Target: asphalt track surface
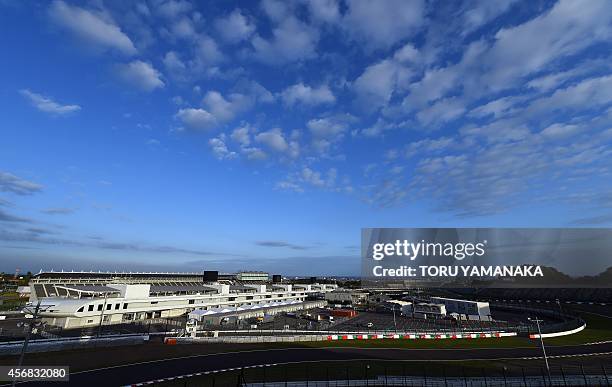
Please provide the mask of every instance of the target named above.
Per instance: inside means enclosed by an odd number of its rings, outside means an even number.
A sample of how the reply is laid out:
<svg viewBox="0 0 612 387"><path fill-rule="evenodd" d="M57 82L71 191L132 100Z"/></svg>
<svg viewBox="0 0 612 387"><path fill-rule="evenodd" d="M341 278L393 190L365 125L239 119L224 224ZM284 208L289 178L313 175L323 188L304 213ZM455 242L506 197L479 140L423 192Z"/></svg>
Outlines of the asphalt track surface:
<svg viewBox="0 0 612 387"><path fill-rule="evenodd" d="M511 348L455 349L410 349L364 348L338 348L296 348L255 350L210 354L205 354L142 362L71 373L69 382L55 383L45 383L45 385L72 386L119 386L201 372L268 364L298 362L359 360L456 361L475 360L502 360L538 358L542 355L538 347ZM551 358L568 359L585 356L601 356L612 360L612 341L604 343L587 345L547 347L547 353ZM18 386L39 386L44 383L19 383Z"/></svg>

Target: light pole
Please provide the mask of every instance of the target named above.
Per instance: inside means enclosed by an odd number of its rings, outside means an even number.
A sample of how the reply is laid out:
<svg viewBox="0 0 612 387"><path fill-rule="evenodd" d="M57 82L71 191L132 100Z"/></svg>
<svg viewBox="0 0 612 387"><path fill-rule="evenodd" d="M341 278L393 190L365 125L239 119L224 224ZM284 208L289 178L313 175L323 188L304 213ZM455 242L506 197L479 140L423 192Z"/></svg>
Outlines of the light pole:
<svg viewBox="0 0 612 387"><path fill-rule="evenodd" d="M533 318L529 318L530 321L535 321L537 326L539 336L542 350L549 379L551 378L549 364L547 359L547 355L546 353L542 335L540 327L540 322L543 322L543 320L537 318L531 319Z"/></svg>
<svg viewBox="0 0 612 387"><path fill-rule="evenodd" d="M37 325L37 320L39 316L39 313L41 309L41 302L39 299L34 309L31 321L28 325L28 328L24 340L17 367L21 368L26 353L33 327ZM23 309L26 313L31 311L27 306ZM17 379L13 379L12 386L16 386ZM51 305L47 305L42 308L46 310L51 307ZM29 308L31 308L32 305L30 305Z"/></svg>

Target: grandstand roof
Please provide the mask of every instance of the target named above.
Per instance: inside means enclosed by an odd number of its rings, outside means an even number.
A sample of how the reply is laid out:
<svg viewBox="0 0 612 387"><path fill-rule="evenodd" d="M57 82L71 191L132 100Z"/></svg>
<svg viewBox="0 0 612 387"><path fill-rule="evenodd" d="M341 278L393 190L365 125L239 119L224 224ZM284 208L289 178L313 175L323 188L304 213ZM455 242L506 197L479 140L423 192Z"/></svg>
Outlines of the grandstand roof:
<svg viewBox="0 0 612 387"><path fill-rule="evenodd" d="M151 285L150 290L151 293L166 292L171 292L190 291L207 293L208 292L217 292L217 289L213 287L201 285L157 285L153 284L155 285Z"/></svg>
<svg viewBox="0 0 612 387"><path fill-rule="evenodd" d="M91 272L83 271L42 271L39 273L34 275L35 278L145 278L168 277L187 277L202 276L202 273L183 273L161 272L112 272L90 271Z"/></svg>

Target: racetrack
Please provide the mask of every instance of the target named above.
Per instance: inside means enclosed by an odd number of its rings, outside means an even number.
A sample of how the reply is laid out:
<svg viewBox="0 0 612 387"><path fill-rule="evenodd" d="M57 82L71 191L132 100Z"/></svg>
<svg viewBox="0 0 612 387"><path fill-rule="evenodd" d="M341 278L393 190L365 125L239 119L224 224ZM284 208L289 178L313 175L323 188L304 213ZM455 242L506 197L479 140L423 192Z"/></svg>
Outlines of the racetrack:
<svg viewBox="0 0 612 387"><path fill-rule="evenodd" d="M430 361L507 360L531 358L540 358L541 350L536 347L469 349L399 349L377 348L332 348L296 348L252 350L211 354L199 354L169 359L153 360L72 373L68 383L56 383L62 386L118 386L206 371L221 370L267 364L294 362L334 361L358 360ZM598 344L574 346L546 347L550 358L571 359L581 356L603 356L608 364L612 358L612 342ZM23 386L36 384L23 382Z"/></svg>

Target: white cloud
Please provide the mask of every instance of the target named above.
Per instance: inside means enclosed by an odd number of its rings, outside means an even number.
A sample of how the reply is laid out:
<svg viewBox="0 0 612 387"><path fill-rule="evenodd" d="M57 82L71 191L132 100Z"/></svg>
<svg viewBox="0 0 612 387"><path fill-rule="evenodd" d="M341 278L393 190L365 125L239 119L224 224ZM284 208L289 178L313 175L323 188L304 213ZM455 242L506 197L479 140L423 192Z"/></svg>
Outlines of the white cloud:
<svg viewBox="0 0 612 387"><path fill-rule="evenodd" d="M272 29L272 37L268 40L257 34L252 38L251 43L254 49L254 54L255 59L268 64L277 65L309 59L316 56L316 47L318 42L319 36L318 30L302 22L293 16L289 16Z"/></svg>
<svg viewBox="0 0 612 387"><path fill-rule="evenodd" d="M311 0L307 2L310 13L312 19L316 22L331 23L335 23L339 21L341 16L340 14L338 1L334 0Z"/></svg>
<svg viewBox="0 0 612 387"><path fill-rule="evenodd" d="M203 104L207 109L217 120L222 121L228 121L234 118L235 113L236 115L237 106L231 102L227 101L219 92L215 91L208 91L203 100Z"/></svg>
<svg viewBox="0 0 612 387"><path fill-rule="evenodd" d="M260 5L262 9L271 20L277 22L291 16L290 13L291 13L293 4L284 1L278 0L263 0Z"/></svg>
<svg viewBox="0 0 612 387"><path fill-rule="evenodd" d="M563 111L568 112L599 108L612 102L612 75L585 79L576 84L561 89L557 89L552 95L534 100L527 109L527 114L550 114L556 111Z"/></svg>
<svg viewBox="0 0 612 387"><path fill-rule="evenodd" d="M312 119L307 122L307 127L315 137L328 138L332 138L338 136L342 134L346 131L347 127L346 123L336 120L332 118L319 118L315 119Z"/></svg>
<svg viewBox="0 0 612 387"><path fill-rule="evenodd" d="M486 24L507 11L518 0L500 0L496 1L482 0L476 0L468 2L471 7L463 13L462 17L463 21L463 26L462 34L466 35L471 32Z"/></svg>
<svg viewBox="0 0 612 387"><path fill-rule="evenodd" d="M277 152L284 152L288 150L289 146L283 135L283 134L280 128L275 128L268 131L262 132L256 135L255 138L256 141L263 144L268 147L268 148Z"/></svg>
<svg viewBox="0 0 612 387"><path fill-rule="evenodd" d="M172 36L176 38L185 39L191 39L197 36L197 33L193 21L187 17L183 17L173 23L171 27Z"/></svg>
<svg viewBox="0 0 612 387"><path fill-rule="evenodd" d="M385 132L394 129L400 128L406 126L406 122L395 123L397 122L390 122L384 119L379 117L376 122L372 125L364 129L358 130L353 131L353 135L361 135L365 137L376 137L381 135Z"/></svg>
<svg viewBox="0 0 612 387"><path fill-rule="evenodd" d="M347 2L348 9L342 24L351 36L361 41L370 49L387 48L404 39L413 35L424 23L424 2L420 0L409 1L399 0L378 0L374 1L351 1Z"/></svg>
<svg viewBox="0 0 612 387"><path fill-rule="evenodd" d="M237 157L237 153L229 150L225 142L225 136L226 135L222 134L218 137L212 138L209 141L209 146L211 147L212 151L216 158L220 160L229 159L233 159Z"/></svg>
<svg viewBox="0 0 612 387"><path fill-rule="evenodd" d="M556 139L561 139L570 137L582 131L581 127L577 125L556 123L549 126L542 130L541 133L544 137L555 140Z"/></svg>
<svg viewBox="0 0 612 387"><path fill-rule="evenodd" d="M243 154L246 155L247 159L255 161L259 161L267 159L267 155L264 151L259 148L255 147L251 147L249 148L243 148L242 151Z"/></svg>
<svg viewBox="0 0 612 387"><path fill-rule="evenodd" d="M420 153L437 153L448 150L452 147L456 145L455 140L451 137L442 137L435 139L425 139L414 142L412 142L405 147L405 154L408 158L416 155Z"/></svg>
<svg viewBox="0 0 612 387"><path fill-rule="evenodd" d="M241 9L235 9L234 11L225 17L220 18L215 21L214 24L216 30L219 35L225 42L234 44L247 39L253 34L256 29L254 24L242 14Z"/></svg>
<svg viewBox="0 0 612 387"><path fill-rule="evenodd" d="M361 75L353 82L353 88L362 107L369 111L372 111L387 105L395 93L407 89L415 73L414 69L419 68L421 60L421 56L418 50L412 44L406 44L388 58L380 61L365 68Z"/></svg>
<svg viewBox="0 0 612 387"><path fill-rule="evenodd" d="M49 12L52 19L69 30L81 39L105 49L114 49L131 56L137 52L136 48L130 39L113 21L106 18L101 14L96 14L91 11L75 6L71 6L60 0L56 0L50 5Z"/></svg>
<svg viewBox="0 0 612 387"><path fill-rule="evenodd" d="M509 87L516 79L541 70L547 65L561 57L574 54L599 41L609 41L612 37L612 14L608 1L601 0L591 1L560 1L555 4L550 11L518 26L499 30L495 36L496 40L487 54L487 67L489 71L482 79L492 90L499 90Z"/></svg>
<svg viewBox="0 0 612 387"><path fill-rule="evenodd" d="M333 94L327 85L322 85L317 88L313 88L300 82L285 89L281 94L284 103L288 106L293 106L300 103L306 105L312 106L322 104L332 104L336 100Z"/></svg>
<svg viewBox="0 0 612 387"><path fill-rule="evenodd" d="M196 66L208 66L222 62L225 58L223 54L220 50L216 42L210 37L205 35L201 35L198 39L197 47L196 48L197 62Z"/></svg>
<svg viewBox="0 0 612 387"><path fill-rule="evenodd" d="M325 185L325 181L321 178L321 173L319 172L314 171L308 167L304 167L301 172L302 180L305 182L312 185L317 186L323 186Z"/></svg>
<svg viewBox="0 0 612 387"><path fill-rule="evenodd" d="M515 111L515 106L519 103L523 102L527 98L522 96L511 96L507 97L503 97L489 102L471 110L469 114L471 116L482 118L492 115L493 117L498 118L509 114Z"/></svg>
<svg viewBox="0 0 612 387"><path fill-rule="evenodd" d="M231 135L231 139L240 144L241 147L248 147L251 143L250 134L251 130L249 126L245 125L246 126L239 127L234 129Z"/></svg>
<svg viewBox="0 0 612 387"><path fill-rule="evenodd" d="M396 76L397 64L391 60L384 60L366 68L364 72L355 80L353 86L363 106L367 106L371 109L386 105L390 100L396 85Z"/></svg>
<svg viewBox="0 0 612 387"><path fill-rule="evenodd" d="M287 181L281 181L276 184L276 188L282 190L298 192L304 192L303 188L298 184L293 182Z"/></svg>
<svg viewBox="0 0 612 387"><path fill-rule="evenodd" d="M168 51L163 59L163 63L167 71L173 78L178 79L183 79L186 75L187 67L183 61L180 58L177 52L173 51Z"/></svg>
<svg viewBox="0 0 612 387"><path fill-rule="evenodd" d="M273 101L273 97L269 91L256 82L245 82L238 82L234 89L241 91L229 93L225 96L219 92L214 90L207 92L204 97L202 102L204 107L220 122L228 122L232 120L237 116L252 108L258 103L268 103Z"/></svg>
<svg viewBox="0 0 612 387"><path fill-rule="evenodd" d="M155 9L157 13L169 19L174 19L187 12L191 10L192 6L190 2L183 0L168 0L158 5Z"/></svg>
<svg viewBox="0 0 612 387"><path fill-rule="evenodd" d="M297 171L288 175L286 179L276 184L276 189L288 190L298 192L303 192L305 186L310 186L321 189L347 192L351 192L352 188L350 187L348 178L345 178L338 181L338 172L336 168L330 168L324 173L313 169L310 167L306 166Z"/></svg>
<svg viewBox="0 0 612 387"><path fill-rule="evenodd" d="M455 97L449 97L451 98L442 99L436 102L432 105L418 112L417 115L418 120L425 126L436 125L454 120L463 114L466 109L463 102L459 99Z"/></svg>
<svg viewBox="0 0 612 387"><path fill-rule="evenodd" d="M251 108L255 102L255 98L239 93L232 93L228 95L227 100L219 91L208 91L204 97L203 104L210 113L220 122L227 122L232 120L239 114Z"/></svg>
<svg viewBox="0 0 612 387"><path fill-rule="evenodd" d="M612 14L607 1L582 1L560 1L554 4L551 9L520 25L500 29L491 43L484 37L468 44L463 50L462 59L458 62L442 67L437 66L426 69L421 80L412 84L409 89L410 93L403 101L403 108L409 110L420 109L430 102L462 92L465 102L481 99L485 96L504 90L515 88L520 80L542 72L549 66L557 66L562 59L579 53L588 47L600 42L609 41L612 36ZM577 73L574 68L568 73L562 72L557 75L532 81L528 86L544 91L552 89ZM591 72L597 61L585 64ZM488 106L493 110L502 106ZM508 102L500 99L499 103ZM501 112L507 109L495 110Z"/></svg>
<svg viewBox="0 0 612 387"><path fill-rule="evenodd" d="M154 68L151 64L140 60L136 60L129 63L117 65L117 68L119 76L124 82L137 88L144 91L152 91L157 88L163 88L165 85L161 78L161 73Z"/></svg>
<svg viewBox="0 0 612 387"><path fill-rule="evenodd" d="M76 112L82 109L79 105L62 105L54 101L50 98L33 92L27 89L23 89L19 91L24 97L28 98L31 103L35 107L39 110L44 112L59 115L63 115Z"/></svg>
<svg viewBox="0 0 612 387"><path fill-rule="evenodd" d="M180 109L175 116L182 121L185 126L191 129L199 130L203 130L210 129L217 126L218 123L214 116L207 111L203 109L190 108Z"/></svg>
<svg viewBox="0 0 612 387"><path fill-rule="evenodd" d="M421 57L419 52L412 44L408 43L401 48L397 50L394 54L393 58L401 63L412 63L420 61Z"/></svg>
<svg viewBox="0 0 612 387"><path fill-rule="evenodd" d="M464 51L461 59L458 63L450 65L446 67L429 69L425 71L423 76L419 81L412 84L409 88L410 93L404 100L402 104L407 109L417 109L427 105L428 102L436 101L455 89L460 82L464 81L470 74L470 69L474 66L482 61L487 48L484 42L480 41L470 43Z"/></svg>
<svg viewBox="0 0 612 387"><path fill-rule="evenodd" d="M467 137L471 136L484 137L487 141L492 143L517 141L522 140L529 136L531 132L527 126L514 120L508 119L499 119L487 124L478 126L471 124L460 129L461 134Z"/></svg>

